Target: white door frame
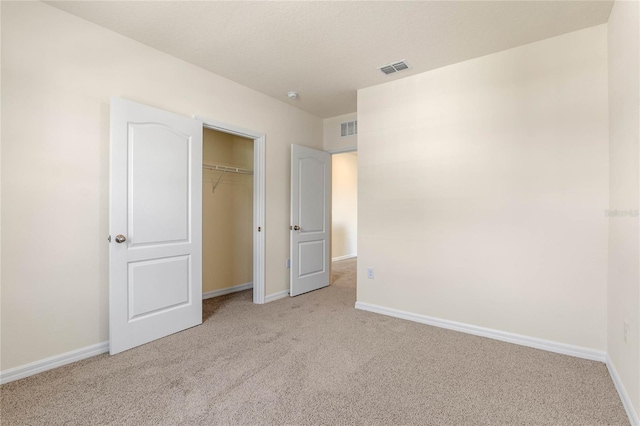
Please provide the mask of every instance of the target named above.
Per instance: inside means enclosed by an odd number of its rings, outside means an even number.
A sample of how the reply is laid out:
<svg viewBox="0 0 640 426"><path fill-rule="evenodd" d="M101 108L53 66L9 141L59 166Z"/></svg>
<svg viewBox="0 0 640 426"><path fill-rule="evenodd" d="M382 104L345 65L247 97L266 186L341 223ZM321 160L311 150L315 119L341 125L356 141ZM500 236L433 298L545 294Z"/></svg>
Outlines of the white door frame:
<svg viewBox="0 0 640 426"><path fill-rule="evenodd" d="M325 151L332 155L337 154L347 153L352 152L357 152L357 147L349 147L345 148L342 148L330 150Z"/></svg>
<svg viewBox="0 0 640 426"><path fill-rule="evenodd" d="M253 303L258 304L265 304L265 234L266 230L265 225L265 164L266 136L261 133L198 116L193 117L203 122L203 127L253 140L254 144L253 194Z"/></svg>

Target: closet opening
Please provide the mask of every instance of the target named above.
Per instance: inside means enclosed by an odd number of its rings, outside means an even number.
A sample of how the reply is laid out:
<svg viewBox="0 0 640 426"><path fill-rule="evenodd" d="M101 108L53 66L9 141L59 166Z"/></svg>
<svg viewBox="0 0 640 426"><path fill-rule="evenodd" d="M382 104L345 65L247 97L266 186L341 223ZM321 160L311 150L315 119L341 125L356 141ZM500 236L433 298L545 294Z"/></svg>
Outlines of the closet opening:
<svg viewBox="0 0 640 426"><path fill-rule="evenodd" d="M264 303L264 145L265 139L263 135L201 118L203 125L202 203L202 298L207 299L253 288L253 303Z"/></svg>

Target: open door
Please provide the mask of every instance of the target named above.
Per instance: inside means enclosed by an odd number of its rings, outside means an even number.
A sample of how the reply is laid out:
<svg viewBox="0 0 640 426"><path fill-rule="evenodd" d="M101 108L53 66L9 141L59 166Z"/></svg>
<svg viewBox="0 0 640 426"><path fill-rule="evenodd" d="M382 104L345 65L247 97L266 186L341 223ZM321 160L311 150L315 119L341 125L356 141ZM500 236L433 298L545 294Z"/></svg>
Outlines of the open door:
<svg viewBox="0 0 640 426"><path fill-rule="evenodd" d="M202 122L122 99L112 98L111 105L110 223L109 314L110 354L114 354L202 323L202 247L202 177Z"/></svg>
<svg viewBox="0 0 640 426"><path fill-rule="evenodd" d="M330 285L330 208L331 186L331 159L329 153L292 144L291 167L291 265L290 296L295 296Z"/></svg>

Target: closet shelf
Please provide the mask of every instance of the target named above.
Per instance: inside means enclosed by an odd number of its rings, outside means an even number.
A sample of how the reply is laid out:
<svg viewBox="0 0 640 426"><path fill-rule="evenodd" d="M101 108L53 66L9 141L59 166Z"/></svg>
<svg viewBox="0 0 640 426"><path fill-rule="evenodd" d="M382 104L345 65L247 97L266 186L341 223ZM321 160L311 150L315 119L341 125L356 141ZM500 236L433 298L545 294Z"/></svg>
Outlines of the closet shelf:
<svg viewBox="0 0 640 426"><path fill-rule="evenodd" d="M251 175L254 174L252 170L232 166L210 163L203 163L203 167L204 169L235 173Z"/></svg>

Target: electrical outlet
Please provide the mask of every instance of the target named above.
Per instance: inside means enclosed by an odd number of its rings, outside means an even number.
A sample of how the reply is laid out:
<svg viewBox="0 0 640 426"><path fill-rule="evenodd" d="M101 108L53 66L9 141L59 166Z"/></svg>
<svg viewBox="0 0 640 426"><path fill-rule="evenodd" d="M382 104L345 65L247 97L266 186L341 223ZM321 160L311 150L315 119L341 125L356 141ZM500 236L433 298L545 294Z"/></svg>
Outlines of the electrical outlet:
<svg viewBox="0 0 640 426"><path fill-rule="evenodd" d="M290 258L287 258L286 261L286 267L288 270L291 266Z"/></svg>
<svg viewBox="0 0 640 426"><path fill-rule="evenodd" d="M372 268L367 268L367 278L370 279L374 279L374 269Z"/></svg>
<svg viewBox="0 0 640 426"><path fill-rule="evenodd" d="M627 343L628 337L629 326L629 322L628 321L624 321L623 326L623 340L626 344Z"/></svg>

